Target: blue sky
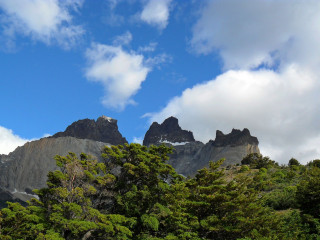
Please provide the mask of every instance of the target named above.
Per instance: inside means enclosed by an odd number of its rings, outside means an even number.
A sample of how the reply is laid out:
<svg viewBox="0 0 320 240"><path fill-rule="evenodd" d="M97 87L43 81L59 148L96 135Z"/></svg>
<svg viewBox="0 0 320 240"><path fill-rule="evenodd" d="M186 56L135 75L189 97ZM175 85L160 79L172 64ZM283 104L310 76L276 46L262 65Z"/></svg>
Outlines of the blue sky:
<svg viewBox="0 0 320 240"><path fill-rule="evenodd" d="M228 134L232 128L247 128L259 139L262 153L280 162L286 163L292 156L305 163L320 156L320 117L319 82L320 46L320 2L316 0L227 0L195 1L159 0L67 0L0 0L0 83L1 87L0 102L1 117L0 122L0 153L7 153L27 141L62 131L74 121L85 118L95 119L102 115L117 119L120 131L130 142L142 139L152 121L160 122L172 115L178 117L182 127L194 132L195 138L204 142L214 138L217 128Z"/></svg>

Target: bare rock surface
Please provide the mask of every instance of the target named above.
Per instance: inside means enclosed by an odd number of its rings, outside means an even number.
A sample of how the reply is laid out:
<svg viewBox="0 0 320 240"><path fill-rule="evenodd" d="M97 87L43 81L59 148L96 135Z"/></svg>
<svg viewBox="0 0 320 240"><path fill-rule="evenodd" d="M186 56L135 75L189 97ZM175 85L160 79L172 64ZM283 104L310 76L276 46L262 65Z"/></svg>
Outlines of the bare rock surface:
<svg viewBox="0 0 320 240"><path fill-rule="evenodd" d="M211 140L206 144L194 140L192 132L181 129L176 118L170 117L161 124L153 123L145 136L143 143L147 146L151 144L157 145L161 144L165 144L169 146L173 146L174 150L173 154L170 157L169 163L175 168L177 172L186 176L192 176L200 169L207 166L210 161L216 162L222 158L225 158L223 166L240 163L243 158L248 154L253 153L260 153L258 146L259 143L256 137L251 136L250 131L246 128L242 130L232 129L231 133L225 134L218 130L216 132L216 136L215 140ZM177 142L185 142L182 144L177 144ZM175 138L176 133L178 136Z"/></svg>
<svg viewBox="0 0 320 240"><path fill-rule="evenodd" d="M85 119L79 120L75 122L68 126L64 132L59 132L53 135L52 138L65 137L73 137L81 139L89 139L102 142L109 143L113 145L117 145L127 143L127 141L121 134L118 129L117 120L104 116L100 116L97 120L89 119Z"/></svg>
<svg viewBox="0 0 320 240"><path fill-rule="evenodd" d="M165 120L162 124L158 124L157 122L152 123L152 124L147 132L143 141L143 145L148 146L152 144L157 145L163 143L179 143L194 142L195 140L192 132L184 130L182 130L178 123L178 119L174 117L169 117L169 118Z"/></svg>
<svg viewBox="0 0 320 240"><path fill-rule="evenodd" d="M61 137L57 138L45 138L35 141L29 142L13 151L8 155L0 156L0 185L3 188L11 192L27 192L31 193L31 190L41 188L46 186L47 175L49 171L52 171L57 169L56 163L54 159L55 155L66 155L70 152L73 152L77 154L84 153L89 154L99 159L100 157L103 146L107 145L106 143L85 139L79 139L72 137ZM5 156L6 161L1 160Z"/></svg>

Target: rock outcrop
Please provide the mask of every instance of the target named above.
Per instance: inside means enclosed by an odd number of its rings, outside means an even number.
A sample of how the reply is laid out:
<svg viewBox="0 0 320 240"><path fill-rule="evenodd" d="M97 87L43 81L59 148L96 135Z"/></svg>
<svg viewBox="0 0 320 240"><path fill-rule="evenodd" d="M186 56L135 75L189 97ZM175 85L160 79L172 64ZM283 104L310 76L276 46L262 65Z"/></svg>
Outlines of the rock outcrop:
<svg viewBox="0 0 320 240"><path fill-rule="evenodd" d="M55 155L66 155L70 152L74 152L78 155L83 152L90 155L99 160L101 157L101 150L106 145L115 145L127 143L126 139L118 132L117 120L103 116L95 120L85 119L72 123L64 132L60 132L50 137L30 142L16 149L8 155L0 154L0 205L2 206L5 201L24 201L33 194L31 190L45 187L48 172L58 169L54 159Z"/></svg>
<svg viewBox="0 0 320 240"><path fill-rule="evenodd" d="M100 158L102 147L108 144L86 139L79 139L72 137L60 137L58 138L44 138L39 140L26 143L25 145L18 148L5 157L6 162L2 160L3 156L0 159L0 186L6 190L13 192L31 193L31 190L41 188L46 186L47 175L49 171L52 171L57 169L56 163L54 159L55 155L67 155L70 151L79 154L83 152L92 155L98 159Z"/></svg>
<svg viewBox="0 0 320 240"><path fill-rule="evenodd" d="M70 152L75 152L78 156L81 152L91 155L101 161L101 150L106 145L114 145L123 144L127 142L125 138L118 132L117 120L103 116L95 120L86 119L75 122L68 126L64 132L60 132L50 137L26 143L24 146L19 147L7 155L0 154L0 208L4 206L5 201L25 201L33 194L31 190L46 187L47 173L57 169L56 163L54 159L54 155L66 155ZM217 131L215 140L211 140L205 144L194 139L192 132L184 130L179 126L178 119L170 117L161 124L154 122L146 133L143 144L148 146L152 144L156 145L165 144L174 147L174 151L170 158L169 163L176 168L177 172L186 176L193 175L200 169L208 165L208 161L216 161L222 158L226 158L224 165L240 163L243 157L250 153L259 152L257 137L252 137L248 129L240 130L233 129L230 133L225 135L221 131Z"/></svg>
<svg viewBox="0 0 320 240"><path fill-rule="evenodd" d="M257 138L252 136L247 128L244 128L243 131L238 130L236 129L232 129L231 133L224 135L221 131L217 130L216 133L216 137L214 141L212 141L212 144L217 147L230 146L234 146L232 147L239 146L248 144L253 145L258 145L259 143L258 139Z"/></svg>
<svg viewBox="0 0 320 240"><path fill-rule="evenodd" d="M58 132L52 136L53 138L64 137L73 137L81 139L88 139L108 143L112 145L117 145L127 143L127 141L121 134L118 129L117 120L104 116L100 116L96 121L91 119L85 119L77 121L68 126L64 132Z"/></svg>
<svg viewBox="0 0 320 240"><path fill-rule="evenodd" d="M209 161L217 161L222 158L225 158L223 166L240 163L244 156L250 153L260 152L258 146L259 143L257 138L252 136L247 128L242 130L233 129L230 133L225 135L221 131L217 130L215 140L211 140L205 144L199 141L195 141L192 132L184 130L178 125L178 120L172 117L169 118L160 125L157 123L153 123L145 136L144 145L154 144L157 145L164 143L174 147L174 151L170 158L169 163L175 168L177 172L186 176L194 175L198 170L208 165ZM192 136L191 138L180 138L184 140L177 141L171 140L175 138L167 136L174 136L174 132L188 133L188 136ZM163 126L168 126L167 121L174 122L174 127L170 128L166 127L166 131L162 130ZM185 142L182 144L172 144L176 142ZM190 141L185 141L187 139Z"/></svg>
<svg viewBox="0 0 320 240"><path fill-rule="evenodd" d="M157 145L162 143L181 144L181 143L194 142L195 140L192 132L184 130L182 130L178 123L178 119L174 117L169 117L169 118L165 120L162 124L158 124L157 122L153 122L151 126L145 135L145 137L143 141L143 145L148 146L152 144Z"/></svg>

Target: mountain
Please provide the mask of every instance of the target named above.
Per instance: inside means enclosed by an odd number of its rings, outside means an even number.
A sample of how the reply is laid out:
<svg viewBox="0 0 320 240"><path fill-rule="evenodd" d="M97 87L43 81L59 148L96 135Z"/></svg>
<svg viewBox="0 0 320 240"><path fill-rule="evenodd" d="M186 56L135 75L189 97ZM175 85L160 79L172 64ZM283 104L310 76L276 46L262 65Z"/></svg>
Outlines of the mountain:
<svg viewBox="0 0 320 240"><path fill-rule="evenodd" d="M156 122L152 123L152 124L147 132L146 131L145 137L143 141L143 145L148 146L152 144L157 145L157 144L166 143L179 144L189 142L194 142L195 140L192 132L184 130L182 130L178 123L178 119L173 117L170 117L164 121L161 125Z"/></svg>
<svg viewBox="0 0 320 240"><path fill-rule="evenodd" d="M46 186L47 175L49 171L58 170L54 157L56 155L66 155L70 152L75 152L78 156L81 152L92 155L96 159L101 160L101 151L104 145L110 146L127 143L127 141L121 134L118 129L117 120L105 116L101 116L97 120L85 119L77 121L68 126L64 132L59 132L50 137L45 138L27 143L7 155L0 154L0 208L4 205L5 201L27 201L33 193L32 190L41 188ZM208 161L216 161L222 158L226 158L224 165L239 163L248 153L259 152L257 137L252 137L248 129L239 130L233 129L230 133L225 135L221 131L217 131L215 140L211 140L206 144L195 140L192 131L183 130L179 125L178 119L174 117L170 117L161 124L154 122L146 133L143 144L148 146L152 144L156 145L165 144L174 147L174 151L170 158L169 163L175 167L177 172L186 176L193 175L200 169L208 165Z"/></svg>
<svg viewBox="0 0 320 240"><path fill-rule="evenodd" d="M257 138L252 136L247 128L242 130L233 129L230 133L225 135L221 131L217 130L215 140L211 140L205 144L199 141L195 141L193 137L193 132L182 130L178 123L178 118L170 117L161 124L154 122L146 134L143 143L146 145L155 144L153 145L165 144L173 147L174 151L170 158L169 162L177 171L177 172L186 176L193 175L200 169L208 165L209 161L217 161L222 158L226 159L222 166L240 163L243 158L248 154L253 153L260 153L258 146L259 143Z"/></svg>
<svg viewBox="0 0 320 240"><path fill-rule="evenodd" d="M96 121L91 119L85 119L77 121L68 126L64 132L59 132L53 135L52 138L65 137L69 136L81 139L88 139L107 143L111 143L113 145L117 145L127 143L127 141L121 134L118 129L117 120L104 116L100 116Z"/></svg>
<svg viewBox="0 0 320 240"><path fill-rule="evenodd" d="M14 191L21 192L29 192L33 189L37 188L41 188L45 186L48 172L58 169L54 157L57 155L66 155L70 152L75 152L77 155L83 152L98 157L101 155L101 149L107 143L104 143L86 139L79 139L72 137L61 137L57 138L44 138L39 140L26 143L24 146L18 148L7 156L5 162L1 157L0 160L1 164L0 171L0 186L12 192Z"/></svg>
<svg viewBox="0 0 320 240"><path fill-rule="evenodd" d="M72 123L64 132L60 132L50 137L26 143L25 145L17 148L12 152L7 155L1 154L0 157L0 205L2 206L5 201L10 200L10 201L27 200L33 194L31 190L45 187L48 172L58 169L54 159L55 155L66 155L70 152L75 152L78 156L81 152L91 155L98 160L101 159L101 151L104 146L123 144L127 142L118 130L117 120L102 116L96 120L85 119Z"/></svg>

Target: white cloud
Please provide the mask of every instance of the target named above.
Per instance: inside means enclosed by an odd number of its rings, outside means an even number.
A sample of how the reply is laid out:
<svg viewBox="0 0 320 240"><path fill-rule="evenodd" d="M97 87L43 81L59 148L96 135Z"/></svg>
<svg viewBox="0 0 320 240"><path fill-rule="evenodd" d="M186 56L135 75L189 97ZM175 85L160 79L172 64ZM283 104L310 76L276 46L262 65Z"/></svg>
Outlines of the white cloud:
<svg viewBox="0 0 320 240"><path fill-rule="evenodd" d="M159 29L163 29L167 26L169 17L170 5L170 4L172 0L160 0L162 1L156 0L148 0L145 5L140 15L140 19L145 22L151 25L157 26Z"/></svg>
<svg viewBox="0 0 320 240"><path fill-rule="evenodd" d="M123 110L127 104L136 104L132 98L138 91L141 87L142 82L145 80L150 69L143 64L144 56L133 53L134 52L129 53L125 51L119 46L114 46L99 44L93 44L91 48L87 50L86 56L89 61L89 66L86 71L86 77L93 81L100 82L103 84L105 91L105 95L102 101L105 106L121 110Z"/></svg>
<svg viewBox="0 0 320 240"><path fill-rule="evenodd" d="M7 154L13 151L16 147L24 145L25 143L29 141L30 140L24 139L22 138L17 135L14 134L12 130L0 126L0 154Z"/></svg>
<svg viewBox="0 0 320 240"><path fill-rule="evenodd" d="M168 116L177 116L183 128L193 130L196 139L206 142L215 138L215 131L218 129L228 133L234 128L242 129L246 127L250 129L252 134L258 137L262 153L266 154L278 161L286 162L293 156L305 161L320 157L320 151L318 147L320 137L319 125L320 107L320 100L317 96L320 89L318 81L312 73L305 69L301 69L293 64L281 73L276 73L270 70L247 71L231 70L219 76L215 79L195 86L184 91L181 96L172 99L162 111L153 115L150 120L161 122ZM314 139L314 145L310 144Z"/></svg>
<svg viewBox="0 0 320 240"><path fill-rule="evenodd" d="M225 65L225 69L244 68L254 68L262 64L272 65L278 61L282 62L299 62L315 65L319 65L319 53L313 49L319 49L320 33L320 1L316 0L244 0L240 1L236 0L216 0L214 1L209 1L203 8L199 19L193 28L193 36L191 42L193 48L197 53L204 54L208 54L214 52L220 53Z"/></svg>
<svg viewBox="0 0 320 240"><path fill-rule="evenodd" d="M227 133L233 128L242 129L246 127L250 129L252 134L258 137L262 153L286 164L291 157L295 157L305 163L316 158L320 158L320 129L319 125L320 119L320 73L319 69L320 61L320 14L320 2L316 0L242 0L217 0L208 2L202 9L198 20L193 29L193 35L191 43L195 51L200 54L211 54L219 53L224 63L225 72L210 81L202 83L185 90L181 95L170 100L166 107L159 112L152 115L151 121L161 121L165 118L173 115L178 117L183 127L194 131L195 137L204 142L215 137L215 130L219 129Z"/></svg>
<svg viewBox="0 0 320 240"><path fill-rule="evenodd" d="M143 143L143 137L134 137L132 143L136 143L141 144Z"/></svg>
<svg viewBox="0 0 320 240"><path fill-rule="evenodd" d="M160 54L156 55L153 57L148 57L150 58L146 59L145 64L150 67L158 66L159 70L160 68L159 64L160 65L164 63L172 62L172 56L169 55L165 53Z"/></svg>
<svg viewBox="0 0 320 240"><path fill-rule="evenodd" d="M72 20L71 11L77 11L82 6L83 0L66 1L50 0L0 0L0 7L3 11L1 14L2 35L10 42L14 38L16 34L20 34L30 37L34 40L41 41L47 44L57 43L58 44L65 48L69 48L75 44L79 39L79 37L85 32L81 26L73 25Z"/></svg>

